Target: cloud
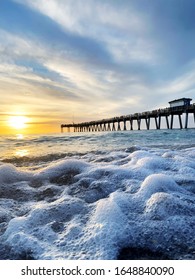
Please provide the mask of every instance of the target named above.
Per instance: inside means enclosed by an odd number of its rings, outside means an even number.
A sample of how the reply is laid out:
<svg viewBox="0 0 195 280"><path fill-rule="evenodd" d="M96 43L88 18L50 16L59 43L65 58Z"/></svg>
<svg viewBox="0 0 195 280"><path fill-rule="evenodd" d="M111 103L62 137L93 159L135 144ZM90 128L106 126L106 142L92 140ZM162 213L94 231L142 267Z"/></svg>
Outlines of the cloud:
<svg viewBox="0 0 195 280"><path fill-rule="evenodd" d="M175 79L167 81L165 85L161 87L161 92L163 92L169 95L171 95L175 98L180 97L188 97L188 93L190 98L191 95L192 97L194 93L195 83L195 63L193 62L190 63L190 64L185 67L185 69L180 69L183 70L179 72L181 72Z"/></svg>
<svg viewBox="0 0 195 280"><path fill-rule="evenodd" d="M135 30L138 31L142 30L146 31L146 26L143 21L141 16L136 15L138 14L136 10L133 10L128 1L123 5L124 2L119 4L118 1L113 1L75 0L74 2L70 0L66 0L66 2L59 0L49 0L46 2L43 0L15 0L16 2L21 3L30 7L46 15L61 25L64 29L69 30L72 32L79 33L83 35L89 34L91 36L96 36L95 33L99 36L96 32L105 28L116 29L123 31ZM90 22L90 25L87 26L85 25ZM131 16L129 19L129 14Z"/></svg>
<svg viewBox="0 0 195 280"><path fill-rule="evenodd" d="M20 106L28 111L32 110L34 114L40 111L44 114L70 119L73 113L77 115L77 121L119 115L148 110L162 106L166 106L170 99L193 93L195 76L194 67L191 63L195 59L194 54L195 40L193 36L195 23L192 15L188 20L187 15L191 15L190 8L191 4L190 0L182 8L181 3L176 6L161 0L157 2L153 0L148 2L141 0L124 1L110 0L68 0L64 1L58 0L1 0L0 21L0 96L3 100L2 110L6 111L10 103L13 110ZM176 4L175 0L169 1Z"/></svg>
<svg viewBox="0 0 195 280"><path fill-rule="evenodd" d="M109 54L104 47L100 44L94 39L88 36L85 36L73 33L61 28L58 24L47 16L36 11L30 9L28 6L8 1L2 0L0 14L0 24L3 28L9 32L15 33L27 38L37 41L41 41L51 45L53 49L60 50L64 49L64 53L71 54L77 57L83 57L86 61L89 57L93 57L94 60L109 60ZM7 18L12 18L11 24L7 24ZM20 16L22 13L22 17Z"/></svg>
<svg viewBox="0 0 195 280"><path fill-rule="evenodd" d="M116 61L127 62L136 61L153 62L157 59L157 55L155 53L155 41L148 37L150 27L148 24L147 17L141 12L137 11L131 7L130 2L126 2L126 5L118 5L118 1L93 1L89 0L83 1L77 0L73 2L69 0L65 2L57 0L53 0L45 1L41 0L29 1L17 0L17 2L27 5L37 11L50 18L55 22L66 32L70 32L76 36L80 36L80 38L91 38L102 45L103 44ZM91 52L98 56L95 46L89 46Z"/></svg>
<svg viewBox="0 0 195 280"><path fill-rule="evenodd" d="M59 109L63 101L67 104L68 101L75 100L80 101L80 109L83 102L85 106L89 106L88 111L92 114L98 105L100 111L105 114L113 114L118 106L118 99L121 103L127 101L127 95L131 92L129 85L141 83L140 74L135 74L134 69L130 76L130 68L119 66L117 64L107 65L96 64L74 58L62 52L59 53L43 43L36 44L36 42L26 38L25 39L7 32L3 31L2 34L6 39L5 48L7 50L2 57L4 61L9 61L1 64L0 70L1 72L1 81L7 82L12 89L16 86L20 88L20 92L24 93L28 92L28 95L36 97L38 103L42 96L49 99L52 104L57 104ZM28 96L23 96L22 103L25 104L24 100L29 100ZM12 95L14 101L14 95L19 94L13 90ZM9 52L6 46L7 44L9 47ZM36 101L31 99L31 103ZM113 108L108 109L108 105ZM123 91L120 90L123 85ZM20 98L17 99L21 102Z"/></svg>

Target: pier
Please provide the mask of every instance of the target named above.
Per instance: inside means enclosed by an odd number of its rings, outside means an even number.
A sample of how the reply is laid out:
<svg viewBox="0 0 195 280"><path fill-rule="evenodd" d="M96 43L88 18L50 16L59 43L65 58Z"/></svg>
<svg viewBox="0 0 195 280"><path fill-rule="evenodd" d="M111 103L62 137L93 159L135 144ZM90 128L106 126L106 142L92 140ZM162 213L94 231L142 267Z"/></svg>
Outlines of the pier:
<svg viewBox="0 0 195 280"><path fill-rule="evenodd" d="M127 130L127 124L129 121L129 130L134 130L134 125L136 122L136 129L141 130L141 123L143 122L145 123L145 127L148 131L151 126L151 121L153 118L156 129L161 129L161 122L163 117L166 122L166 129L173 129L175 117L179 119L179 125L180 129L188 129L188 124L189 114L193 114L195 124L195 103L189 104L192 99L186 98L174 100L169 102L170 107L149 111L121 116L93 121L87 122L67 124L61 124L61 133L65 127L69 133L72 127L74 132L91 132L110 131L114 131ZM182 121L182 115L185 114L184 124Z"/></svg>

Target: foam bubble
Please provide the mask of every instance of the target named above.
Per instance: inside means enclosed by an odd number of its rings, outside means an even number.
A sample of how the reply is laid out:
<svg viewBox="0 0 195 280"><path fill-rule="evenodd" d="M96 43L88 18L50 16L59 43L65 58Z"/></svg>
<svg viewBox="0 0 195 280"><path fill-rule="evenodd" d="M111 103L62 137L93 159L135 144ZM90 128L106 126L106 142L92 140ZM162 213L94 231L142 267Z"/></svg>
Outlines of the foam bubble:
<svg viewBox="0 0 195 280"><path fill-rule="evenodd" d="M177 196L176 195L176 194L169 193L165 193L157 192L159 193L154 193L147 201L145 211L146 214L150 216L151 219L165 219L171 216L178 215L193 216L195 213L194 204L194 200L189 201L189 197L182 196L182 198Z"/></svg>
<svg viewBox="0 0 195 280"><path fill-rule="evenodd" d="M76 160L72 160L66 159L68 160L61 160L58 162L52 164L47 167L42 169L35 174L34 179L37 180L45 180L61 185L65 185L73 183L74 181L75 176L82 172L83 171L88 167L88 164L82 161Z"/></svg>
<svg viewBox="0 0 195 280"><path fill-rule="evenodd" d="M184 193L185 191L183 188L179 187L173 179L169 176L162 174L152 174L154 175L150 175L144 180L138 193L141 196L145 199L148 199L152 194L160 192L179 192Z"/></svg>

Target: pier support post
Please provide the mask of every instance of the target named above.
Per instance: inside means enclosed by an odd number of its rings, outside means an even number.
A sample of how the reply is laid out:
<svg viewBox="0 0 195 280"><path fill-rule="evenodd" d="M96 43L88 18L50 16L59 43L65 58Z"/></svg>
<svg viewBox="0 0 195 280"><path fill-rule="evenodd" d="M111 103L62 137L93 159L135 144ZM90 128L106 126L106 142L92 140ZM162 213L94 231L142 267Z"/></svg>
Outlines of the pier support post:
<svg viewBox="0 0 195 280"><path fill-rule="evenodd" d="M150 128L150 118L146 118L145 121L146 123L146 127L148 131Z"/></svg>
<svg viewBox="0 0 195 280"><path fill-rule="evenodd" d="M118 131L120 131L121 130L120 125L120 121L118 121Z"/></svg>
<svg viewBox="0 0 195 280"><path fill-rule="evenodd" d="M138 130L140 130L141 124L141 119L137 119Z"/></svg>
<svg viewBox="0 0 195 280"><path fill-rule="evenodd" d="M174 116L172 113L171 118L171 123L170 128L172 129L173 128L173 124Z"/></svg>
<svg viewBox="0 0 195 280"><path fill-rule="evenodd" d="M169 129L169 121L168 116L165 116L166 118L167 129Z"/></svg>
<svg viewBox="0 0 195 280"><path fill-rule="evenodd" d="M181 115L179 114L178 116L180 125L180 129L182 129L183 128L182 123Z"/></svg>
<svg viewBox="0 0 195 280"><path fill-rule="evenodd" d="M126 131L126 120L124 120L124 129L122 130Z"/></svg>
<svg viewBox="0 0 195 280"><path fill-rule="evenodd" d="M130 130L133 130L133 119L130 119Z"/></svg>
<svg viewBox="0 0 195 280"><path fill-rule="evenodd" d="M185 123L185 129L189 128L188 127L188 112L186 112Z"/></svg>
<svg viewBox="0 0 195 280"><path fill-rule="evenodd" d="M157 118L156 116L155 119L156 129L158 129L158 125Z"/></svg>
<svg viewBox="0 0 195 280"><path fill-rule="evenodd" d="M115 123L113 121L112 131L113 131L117 130L115 128Z"/></svg>
<svg viewBox="0 0 195 280"><path fill-rule="evenodd" d="M162 128L161 127L161 116L159 114L159 116L158 129Z"/></svg>
<svg viewBox="0 0 195 280"><path fill-rule="evenodd" d="M63 126L61 124L61 133L63 133Z"/></svg>
<svg viewBox="0 0 195 280"><path fill-rule="evenodd" d="M107 130L110 131L111 131L110 123L109 121Z"/></svg>

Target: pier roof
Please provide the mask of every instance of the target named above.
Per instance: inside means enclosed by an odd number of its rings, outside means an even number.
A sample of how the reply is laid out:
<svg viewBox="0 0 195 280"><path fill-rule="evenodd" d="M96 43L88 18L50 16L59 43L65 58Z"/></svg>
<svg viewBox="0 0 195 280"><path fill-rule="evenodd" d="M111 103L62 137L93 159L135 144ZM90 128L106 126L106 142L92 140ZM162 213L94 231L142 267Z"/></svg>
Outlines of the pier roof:
<svg viewBox="0 0 195 280"><path fill-rule="evenodd" d="M170 103L168 104L180 101L188 101L186 100L191 101L193 100L190 98L179 98L181 99L176 99L168 102Z"/></svg>

